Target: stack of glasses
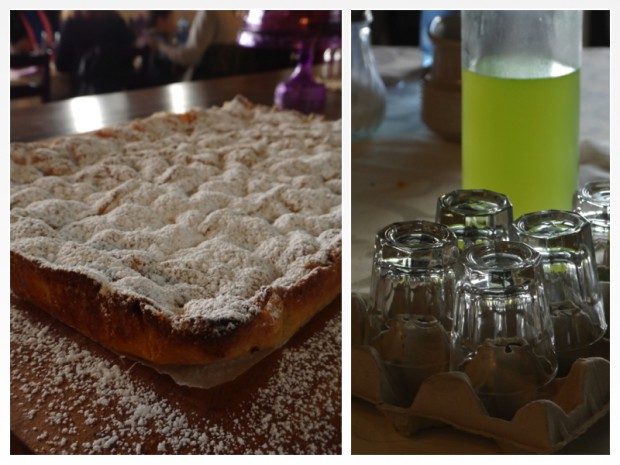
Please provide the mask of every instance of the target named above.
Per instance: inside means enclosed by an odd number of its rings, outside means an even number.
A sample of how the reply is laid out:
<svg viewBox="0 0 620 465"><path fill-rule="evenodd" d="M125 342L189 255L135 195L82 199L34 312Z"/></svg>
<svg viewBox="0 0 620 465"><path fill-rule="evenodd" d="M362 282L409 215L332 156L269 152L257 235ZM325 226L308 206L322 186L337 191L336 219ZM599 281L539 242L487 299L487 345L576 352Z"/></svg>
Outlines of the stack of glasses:
<svg viewBox="0 0 620 465"><path fill-rule="evenodd" d="M602 215L592 204L593 190L609 189L608 185L586 185L575 197L575 212L551 210L525 214L513 222L511 201L504 195L486 190L457 190L438 198L435 222L411 221L391 224L376 234L366 343L377 350L385 377L381 395L384 402L405 407L411 404L421 383L430 375L446 371L462 371L467 374L473 387L490 415L509 420L522 405L543 396L545 387L557 376L565 376L577 358L590 356L592 347L604 336L607 326L599 274L609 263L609 202ZM600 233L605 219L607 229Z"/></svg>

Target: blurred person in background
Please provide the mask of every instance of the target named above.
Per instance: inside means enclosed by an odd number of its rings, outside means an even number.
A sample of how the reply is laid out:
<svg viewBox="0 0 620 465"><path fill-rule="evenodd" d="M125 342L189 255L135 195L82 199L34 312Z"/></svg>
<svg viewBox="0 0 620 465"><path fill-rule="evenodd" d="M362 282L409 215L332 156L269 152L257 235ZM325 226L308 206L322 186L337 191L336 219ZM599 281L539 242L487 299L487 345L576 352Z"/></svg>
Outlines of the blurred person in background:
<svg viewBox="0 0 620 465"><path fill-rule="evenodd" d="M146 56L145 70L144 74L146 79L145 86L151 86L164 85L181 80L184 67L174 63L155 46L149 50ZM153 44L161 43L173 46L176 44L177 24L175 16L172 10L154 10L149 12L146 22L148 41Z"/></svg>
<svg viewBox="0 0 620 465"><path fill-rule="evenodd" d="M133 71L134 43L135 39L134 35L125 21L116 11L76 11L62 24L60 38L56 48L56 67L58 71L70 74L72 95L84 95L111 92L125 89L129 86Z"/></svg>
<svg viewBox="0 0 620 465"><path fill-rule="evenodd" d="M231 10L211 10L197 12L191 24L186 42L183 44L173 45L161 39L155 41L152 45L160 54L176 64L186 67L185 80L191 80L230 76L247 72L247 61L244 57L246 51L237 44L237 36L241 26L243 18L239 11Z"/></svg>

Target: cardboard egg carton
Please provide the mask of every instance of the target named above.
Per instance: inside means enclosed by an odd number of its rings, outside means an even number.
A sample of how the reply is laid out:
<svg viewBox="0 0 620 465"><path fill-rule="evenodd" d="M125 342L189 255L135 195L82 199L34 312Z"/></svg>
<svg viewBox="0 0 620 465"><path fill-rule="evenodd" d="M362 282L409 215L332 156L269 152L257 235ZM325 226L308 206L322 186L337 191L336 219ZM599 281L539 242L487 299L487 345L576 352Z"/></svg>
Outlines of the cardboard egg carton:
<svg viewBox="0 0 620 465"><path fill-rule="evenodd" d="M609 412L610 398L610 374L608 357L592 357L580 359L574 363L568 375L563 378L557 378L547 386L539 399L530 402L521 407L510 420L493 417L489 415L466 375L460 372L448 372L432 375L423 382L410 406L402 407L390 404L383 399L390 399L388 379L382 371L378 355L374 348L362 344L364 334L365 302L360 296L352 296L352 394L373 404L388 417L396 431L405 436L411 436L420 430L433 426L450 425L461 430L492 438L505 453L551 453L559 450L579 436ZM598 351L609 353L608 340L604 340L598 347Z"/></svg>

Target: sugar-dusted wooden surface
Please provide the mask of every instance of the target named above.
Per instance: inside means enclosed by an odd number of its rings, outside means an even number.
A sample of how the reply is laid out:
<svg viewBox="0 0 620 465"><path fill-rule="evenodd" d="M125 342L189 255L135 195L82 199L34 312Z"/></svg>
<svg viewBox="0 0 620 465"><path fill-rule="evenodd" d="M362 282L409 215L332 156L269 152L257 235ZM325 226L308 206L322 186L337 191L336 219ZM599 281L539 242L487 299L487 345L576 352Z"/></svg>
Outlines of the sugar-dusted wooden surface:
<svg viewBox="0 0 620 465"><path fill-rule="evenodd" d="M12 448L14 453L29 451L39 454L198 454L315 453L320 454L341 453L341 303L339 297L312 320L283 347L250 369L235 380L208 390L179 386L167 376L108 351L41 312L20 301L13 301L11 307L11 379L10 388Z"/></svg>

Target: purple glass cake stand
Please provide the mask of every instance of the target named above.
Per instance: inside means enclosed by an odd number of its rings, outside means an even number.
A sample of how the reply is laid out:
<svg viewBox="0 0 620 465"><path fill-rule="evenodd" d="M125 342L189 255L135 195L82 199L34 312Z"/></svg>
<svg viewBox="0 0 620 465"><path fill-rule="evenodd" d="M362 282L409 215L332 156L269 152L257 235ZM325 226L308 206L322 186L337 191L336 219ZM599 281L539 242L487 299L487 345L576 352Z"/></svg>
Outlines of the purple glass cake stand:
<svg viewBox="0 0 620 465"><path fill-rule="evenodd" d="M287 11L249 10L245 18L243 27L239 35L238 42L241 46L254 48L277 49L286 49L298 52L298 63L290 77L276 87L274 98L275 105L281 108L292 109L305 113L320 113L324 109L327 92L324 85L315 81L312 71L312 66L316 50L323 51L329 48L341 47L341 14L340 10L300 11Z"/></svg>

